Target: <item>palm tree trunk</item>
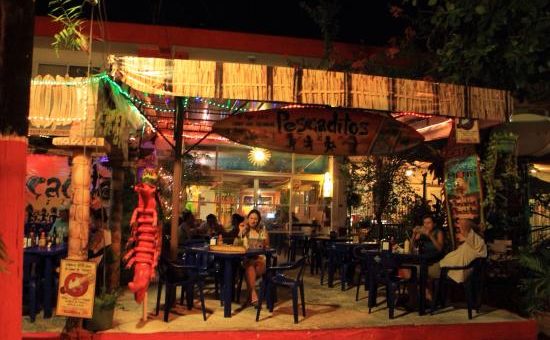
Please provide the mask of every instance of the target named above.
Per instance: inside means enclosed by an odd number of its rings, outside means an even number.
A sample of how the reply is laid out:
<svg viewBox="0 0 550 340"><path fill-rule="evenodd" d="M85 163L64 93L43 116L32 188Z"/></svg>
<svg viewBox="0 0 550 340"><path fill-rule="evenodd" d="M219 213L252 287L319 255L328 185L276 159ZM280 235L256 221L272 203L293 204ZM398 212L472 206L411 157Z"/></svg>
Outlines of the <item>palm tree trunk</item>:
<svg viewBox="0 0 550 340"><path fill-rule="evenodd" d="M110 206L110 221L112 246L111 244L114 259L113 263L109 264L109 271L108 288L110 292L118 288L120 284L120 272L121 250L121 225L123 214L123 199L124 173L124 167L115 164L112 169Z"/></svg>
<svg viewBox="0 0 550 340"><path fill-rule="evenodd" d="M3 221L0 236L3 241L8 259L2 262L5 271L0 272L0 300L2 304L0 311L0 323L4 339L20 339L22 335L22 295L23 229L24 225L26 161L28 122L28 115L32 61L34 10L34 0L0 0L0 189L0 215Z"/></svg>

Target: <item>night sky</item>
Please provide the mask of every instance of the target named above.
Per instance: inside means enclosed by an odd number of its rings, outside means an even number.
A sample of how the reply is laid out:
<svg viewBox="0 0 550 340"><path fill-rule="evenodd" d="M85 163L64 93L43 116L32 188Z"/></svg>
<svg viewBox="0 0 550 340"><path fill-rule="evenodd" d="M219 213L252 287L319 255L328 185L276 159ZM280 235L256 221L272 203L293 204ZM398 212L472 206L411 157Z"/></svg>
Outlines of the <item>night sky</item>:
<svg viewBox="0 0 550 340"><path fill-rule="evenodd" d="M105 4L108 21L140 23L187 27L233 31L321 39L322 35L318 27L300 5L300 1L280 0L271 1L249 0L235 1L189 0L102 0ZM339 18L340 32L335 40L339 41L379 46L385 45L390 37L397 35L402 30L389 14L389 2L381 0L360 1L342 0ZM47 1L36 1L36 15L47 15ZM160 11L156 9L160 2Z"/></svg>

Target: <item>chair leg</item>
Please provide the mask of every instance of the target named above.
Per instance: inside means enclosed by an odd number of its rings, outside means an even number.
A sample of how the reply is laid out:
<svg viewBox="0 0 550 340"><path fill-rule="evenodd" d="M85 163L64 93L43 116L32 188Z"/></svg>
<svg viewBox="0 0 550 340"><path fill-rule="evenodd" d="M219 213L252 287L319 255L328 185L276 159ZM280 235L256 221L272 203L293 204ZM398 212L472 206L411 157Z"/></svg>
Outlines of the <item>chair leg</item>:
<svg viewBox="0 0 550 340"><path fill-rule="evenodd" d="M242 269L240 269L239 272L240 275L238 285L237 284L236 301L238 303L240 303L240 299L242 288L243 281L244 277L244 270Z"/></svg>
<svg viewBox="0 0 550 340"><path fill-rule="evenodd" d="M185 288L185 286L182 286L181 288L181 292L179 304L182 305L184 304Z"/></svg>
<svg viewBox="0 0 550 340"><path fill-rule="evenodd" d="M160 307L160 302L162 291L162 287L164 283L162 280L159 280L158 285L157 293L156 306L155 315L157 316L159 315Z"/></svg>
<svg viewBox="0 0 550 340"><path fill-rule="evenodd" d="M199 291L199 295L201 306L201 308L203 316L203 320L206 321L206 311L205 304L204 293L203 288L204 290L204 285L202 282L198 282L200 283L197 283Z"/></svg>
<svg viewBox="0 0 550 340"><path fill-rule="evenodd" d="M172 297L174 294L175 287L171 284L166 284L165 296L164 315L164 322L168 322L170 310L172 306L173 300L172 302Z"/></svg>
<svg viewBox="0 0 550 340"><path fill-rule="evenodd" d="M467 283L464 283L465 293L467 305L468 315L468 319L472 319L473 299L472 289L471 284Z"/></svg>
<svg viewBox="0 0 550 340"><path fill-rule="evenodd" d="M301 302L302 308L302 312L304 318L306 315L306 310L305 299L304 288L303 281L299 286L300 292Z"/></svg>
<svg viewBox="0 0 550 340"><path fill-rule="evenodd" d="M389 311L389 318L392 319L394 318L395 298L395 288L393 285L389 284L386 287L387 304Z"/></svg>
<svg viewBox="0 0 550 340"><path fill-rule="evenodd" d="M194 283L190 283L186 285L184 285L186 288L186 296L187 308L188 310L192 310L193 306L194 294Z"/></svg>
<svg viewBox="0 0 550 340"><path fill-rule="evenodd" d="M359 297L359 293L361 285L363 273L363 269L361 269L358 279L358 280L356 288L356 294L355 301L358 301Z"/></svg>
<svg viewBox="0 0 550 340"><path fill-rule="evenodd" d="M260 313L262 307L262 303L266 294L267 289L265 279L261 282L259 296L257 307L256 318L256 322L258 322L259 321Z"/></svg>
<svg viewBox="0 0 550 340"><path fill-rule="evenodd" d="M294 323L298 323L298 296L297 298L298 291L296 286L292 288L292 299L293 309Z"/></svg>
<svg viewBox="0 0 550 340"><path fill-rule="evenodd" d="M432 315L437 311L438 303L440 299L440 295L441 291L440 292L441 280L443 279L436 279L438 280L434 280L432 302L430 314L432 314Z"/></svg>

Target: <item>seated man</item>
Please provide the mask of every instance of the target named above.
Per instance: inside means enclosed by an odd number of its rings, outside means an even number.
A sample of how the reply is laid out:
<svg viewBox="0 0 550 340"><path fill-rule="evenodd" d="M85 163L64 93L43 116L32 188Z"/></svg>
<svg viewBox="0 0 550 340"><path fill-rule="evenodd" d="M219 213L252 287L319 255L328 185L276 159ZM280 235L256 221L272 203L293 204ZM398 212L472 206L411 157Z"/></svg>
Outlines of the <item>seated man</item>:
<svg viewBox="0 0 550 340"><path fill-rule="evenodd" d="M210 236L210 237L219 235L224 233L224 230L222 226L218 223L217 218L214 214L211 214L207 215L206 220L197 230L200 235L205 235Z"/></svg>
<svg viewBox="0 0 550 340"><path fill-rule="evenodd" d="M450 267L465 266L472 262L474 259L487 256L487 248L484 239L473 230L475 223L470 219L459 219L457 225L459 229L459 233L456 235L456 239L461 243L457 249L447 254L439 263L441 267ZM448 272L448 276L457 283L461 283L465 281L469 274L469 270L453 270Z"/></svg>

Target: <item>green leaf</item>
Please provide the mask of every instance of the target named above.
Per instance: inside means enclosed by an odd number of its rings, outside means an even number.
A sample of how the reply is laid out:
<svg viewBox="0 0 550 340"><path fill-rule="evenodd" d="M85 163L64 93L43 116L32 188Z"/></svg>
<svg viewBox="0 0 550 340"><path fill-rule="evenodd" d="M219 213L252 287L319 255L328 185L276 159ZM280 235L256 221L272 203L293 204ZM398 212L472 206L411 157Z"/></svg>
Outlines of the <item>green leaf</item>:
<svg viewBox="0 0 550 340"><path fill-rule="evenodd" d="M485 14L486 10L484 6L483 5L479 5L475 7L475 12L480 15L481 15Z"/></svg>
<svg viewBox="0 0 550 340"><path fill-rule="evenodd" d="M429 6L435 6L437 4L438 0L429 0L428 5Z"/></svg>

